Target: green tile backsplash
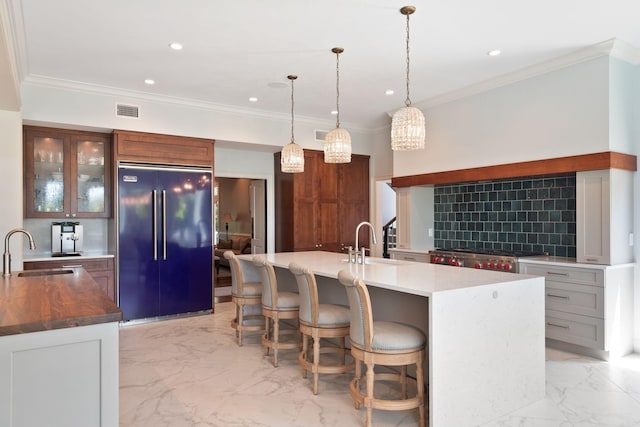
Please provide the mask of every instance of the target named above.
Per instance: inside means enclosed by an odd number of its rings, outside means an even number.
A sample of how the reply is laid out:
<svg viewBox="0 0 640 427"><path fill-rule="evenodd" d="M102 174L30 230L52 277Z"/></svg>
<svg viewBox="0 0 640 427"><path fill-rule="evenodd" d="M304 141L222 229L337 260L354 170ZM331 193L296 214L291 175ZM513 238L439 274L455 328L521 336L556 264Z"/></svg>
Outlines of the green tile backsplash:
<svg viewBox="0 0 640 427"><path fill-rule="evenodd" d="M523 177L485 182L438 185L434 187L434 230L435 246L441 248L463 247L546 252L550 255L576 257L576 182L575 173L549 176Z"/></svg>

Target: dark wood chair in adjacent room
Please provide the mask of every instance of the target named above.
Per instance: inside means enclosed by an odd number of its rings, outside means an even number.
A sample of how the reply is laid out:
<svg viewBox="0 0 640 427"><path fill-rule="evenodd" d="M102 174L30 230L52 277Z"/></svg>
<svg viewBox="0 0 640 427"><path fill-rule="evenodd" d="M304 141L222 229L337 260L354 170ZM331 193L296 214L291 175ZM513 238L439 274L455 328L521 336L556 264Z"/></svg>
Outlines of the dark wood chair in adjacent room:
<svg viewBox="0 0 640 427"><path fill-rule="evenodd" d="M279 290L275 272L273 266L267 261L261 258L253 258L254 264L260 272L262 280L262 311L265 321L264 326L265 330L262 341L267 356L272 349L273 353L273 366L278 367L278 352L282 349L300 349L300 344L298 339L299 333L297 326L295 328L281 329L280 320L295 320L297 325L297 321L299 314L299 295L295 292L285 291ZM289 334L294 334L296 339L285 341L281 341L281 335L286 335Z"/></svg>
<svg viewBox="0 0 640 427"><path fill-rule="evenodd" d="M262 331L264 326L264 321L261 314L262 294L263 285L256 270L252 272L242 266L240 261L232 251L226 251L223 256L228 260L231 272L232 280L232 299L235 309L235 316L231 323L232 328L236 329L236 335L239 345L242 346L243 340L243 332L248 331ZM253 264L249 261L243 262L249 265L253 270Z"/></svg>
<svg viewBox="0 0 640 427"><path fill-rule="evenodd" d="M349 307L333 304L320 304L315 275L310 270L295 263L290 263L289 269L296 279L300 297L299 325L302 336L302 350L299 355L299 362L301 366L303 377L306 378L308 370L313 373L313 393L318 395L318 377L320 373L327 374L339 374L353 370L354 363L347 364L345 356L346 352L345 339L349 334L350 324L350 312ZM332 365L320 365L320 354L336 353L340 356L339 363ZM321 349L321 341L323 339L337 339L339 345L324 345ZM312 338L312 352L309 351L308 339Z"/></svg>
<svg viewBox="0 0 640 427"><path fill-rule="evenodd" d="M419 426L425 427L424 382L423 364L426 356L426 337L422 331L410 325L388 321L374 321L369 293L363 281L352 276L349 272L343 270L338 273L338 280L346 289L351 312L351 324L350 333L351 353L355 360L355 375L350 384L350 392L354 405L358 409L363 404L366 409L366 427L372 426L372 409L395 411L419 408ZM401 399L383 399L374 395L374 385L376 380L391 381L399 381L401 388ZM400 367L400 372L375 372L375 365ZM416 374L415 380L407 377L407 367L415 364ZM407 388L408 383L414 384L416 388L415 396L408 397ZM362 363L366 364L366 378L362 380ZM365 391L361 390L364 382Z"/></svg>

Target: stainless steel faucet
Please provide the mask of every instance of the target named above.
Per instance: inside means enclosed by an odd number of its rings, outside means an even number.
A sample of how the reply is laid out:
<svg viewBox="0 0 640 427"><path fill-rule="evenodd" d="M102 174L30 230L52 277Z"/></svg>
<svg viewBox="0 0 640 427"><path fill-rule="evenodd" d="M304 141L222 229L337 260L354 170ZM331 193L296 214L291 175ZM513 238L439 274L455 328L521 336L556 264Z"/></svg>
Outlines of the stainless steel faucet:
<svg viewBox="0 0 640 427"><path fill-rule="evenodd" d="M356 229L355 242L355 253L354 262L358 264L358 258L359 254L358 250L359 244L359 231L361 226L366 225L370 227L372 236L373 244L377 244L377 241L373 225L369 222L363 221L358 225ZM360 258L360 263L364 264L365 260L365 248L362 248L362 254Z"/></svg>
<svg viewBox="0 0 640 427"><path fill-rule="evenodd" d="M30 250L36 250L36 245L32 235L26 230L17 228L9 231L5 238L5 244L3 258L3 277L7 277L11 275L11 255L9 249L9 245L10 237L14 234L19 232L23 233L27 236L29 240Z"/></svg>

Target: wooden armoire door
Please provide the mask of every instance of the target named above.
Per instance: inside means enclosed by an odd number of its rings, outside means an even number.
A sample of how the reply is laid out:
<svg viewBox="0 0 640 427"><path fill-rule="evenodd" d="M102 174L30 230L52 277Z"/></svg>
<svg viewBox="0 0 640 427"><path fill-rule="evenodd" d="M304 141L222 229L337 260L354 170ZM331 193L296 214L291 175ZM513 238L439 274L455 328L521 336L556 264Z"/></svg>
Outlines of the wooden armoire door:
<svg viewBox="0 0 640 427"><path fill-rule="evenodd" d="M338 250L346 253L348 246L355 246L355 231L358 224L363 221L369 221L369 156L359 155L352 155L351 163L345 164L340 164L338 168L338 208L340 217L339 220L339 240L340 244ZM370 231L367 227L363 227L360 231L359 246L370 247ZM380 238L381 231L376 230L376 237Z"/></svg>

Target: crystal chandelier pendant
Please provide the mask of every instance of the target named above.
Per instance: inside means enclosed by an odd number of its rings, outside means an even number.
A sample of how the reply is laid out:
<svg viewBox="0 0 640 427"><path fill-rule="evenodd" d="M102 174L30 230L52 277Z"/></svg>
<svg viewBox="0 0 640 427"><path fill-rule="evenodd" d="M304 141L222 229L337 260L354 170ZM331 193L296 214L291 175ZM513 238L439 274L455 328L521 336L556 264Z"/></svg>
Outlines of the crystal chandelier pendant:
<svg viewBox="0 0 640 427"><path fill-rule="evenodd" d="M409 16L415 12L415 6L406 6L400 9L401 14L406 15L406 95L405 106L397 111L392 118L391 139L391 146L393 151L412 150L424 149L425 144L425 119L423 113L418 109L411 106L411 102L409 94L410 81L409 76L410 53L409 46Z"/></svg>
<svg viewBox="0 0 640 427"><path fill-rule="evenodd" d="M403 107L395 113L392 119L392 128L391 132L392 150L400 151L403 150L412 150L423 149L425 145L425 119L422 111L414 107Z"/></svg>
<svg viewBox="0 0 640 427"><path fill-rule="evenodd" d="M285 173L297 173L304 172L304 153L303 149L293 141L285 146L282 150L281 163L281 171Z"/></svg>
<svg viewBox="0 0 640 427"><path fill-rule="evenodd" d="M325 137L324 150L324 159L325 163L349 163L351 160L351 138L349 132L341 128L340 129L339 108L339 54L343 52L344 48L336 47L331 50L336 54L336 109L337 113L336 122L336 128L329 132Z"/></svg>
<svg viewBox="0 0 640 427"><path fill-rule="evenodd" d="M327 163L349 163L351 160L351 139L348 131L341 128L335 128L326 135L324 147L324 161Z"/></svg>
<svg viewBox="0 0 640 427"><path fill-rule="evenodd" d="M293 83L297 76L293 75L286 76L291 82L291 142L284 147L283 148L281 154L281 171L284 173L300 173L304 172L304 152L301 146L295 143L294 132L294 90Z"/></svg>

